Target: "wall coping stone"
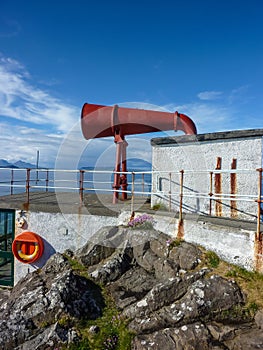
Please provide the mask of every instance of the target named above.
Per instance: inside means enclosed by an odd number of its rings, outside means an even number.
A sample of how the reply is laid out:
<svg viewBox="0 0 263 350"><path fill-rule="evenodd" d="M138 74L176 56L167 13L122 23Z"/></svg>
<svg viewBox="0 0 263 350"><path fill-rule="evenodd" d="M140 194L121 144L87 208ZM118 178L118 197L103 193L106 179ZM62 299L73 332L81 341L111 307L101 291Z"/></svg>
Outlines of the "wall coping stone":
<svg viewBox="0 0 263 350"><path fill-rule="evenodd" d="M208 133L193 135L184 135L167 137L163 137L155 138L151 139L151 145L154 146L171 145L176 144L200 142L211 141L226 140L244 138L242 139L253 138L258 138L263 136L263 129L249 129L247 130L238 130L218 132Z"/></svg>

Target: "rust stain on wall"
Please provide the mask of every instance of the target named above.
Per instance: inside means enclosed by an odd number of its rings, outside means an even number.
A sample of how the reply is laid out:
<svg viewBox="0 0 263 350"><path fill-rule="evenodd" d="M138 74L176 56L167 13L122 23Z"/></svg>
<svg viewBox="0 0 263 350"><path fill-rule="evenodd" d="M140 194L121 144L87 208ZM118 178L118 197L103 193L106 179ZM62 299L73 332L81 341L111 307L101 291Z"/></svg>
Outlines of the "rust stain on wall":
<svg viewBox="0 0 263 350"><path fill-rule="evenodd" d="M222 174L220 173L216 173L215 176L215 180L214 184L215 190L215 194L222 194ZM222 203L219 198L215 203L215 215L218 216L222 216ZM217 157L216 170L220 170L222 165L222 159L221 157Z"/></svg>
<svg viewBox="0 0 263 350"><path fill-rule="evenodd" d="M261 273L263 272L263 247L262 234L261 232L258 236L256 233L255 238L255 249L254 253L255 261L255 270Z"/></svg>
<svg viewBox="0 0 263 350"><path fill-rule="evenodd" d="M178 227L177 235L177 239L181 239L180 240L184 239L184 224L183 220L179 220Z"/></svg>
<svg viewBox="0 0 263 350"><path fill-rule="evenodd" d="M235 199L235 197L237 193L237 174L235 173L231 173L230 176L230 182L231 198L234 198L230 200L231 212L231 217L233 218L237 218L238 214L237 207L237 203ZM231 165L231 169L237 169L237 159L233 158Z"/></svg>

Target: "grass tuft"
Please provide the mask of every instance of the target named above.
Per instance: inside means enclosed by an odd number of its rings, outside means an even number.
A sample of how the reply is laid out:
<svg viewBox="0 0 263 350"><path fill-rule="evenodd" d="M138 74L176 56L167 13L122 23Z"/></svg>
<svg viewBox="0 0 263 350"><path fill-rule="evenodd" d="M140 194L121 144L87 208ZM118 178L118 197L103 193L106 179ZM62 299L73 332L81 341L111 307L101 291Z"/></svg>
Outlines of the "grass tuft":
<svg viewBox="0 0 263 350"><path fill-rule="evenodd" d="M205 260L209 267L213 268L217 268L219 266L220 260L220 259L216 253L212 251L206 251L205 256Z"/></svg>

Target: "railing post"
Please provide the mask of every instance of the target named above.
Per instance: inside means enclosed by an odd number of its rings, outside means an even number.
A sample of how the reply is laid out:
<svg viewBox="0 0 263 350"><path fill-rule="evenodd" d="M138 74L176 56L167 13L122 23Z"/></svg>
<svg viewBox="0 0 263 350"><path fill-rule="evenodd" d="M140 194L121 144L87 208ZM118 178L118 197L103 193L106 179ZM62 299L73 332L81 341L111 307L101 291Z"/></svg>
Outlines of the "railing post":
<svg viewBox="0 0 263 350"><path fill-rule="evenodd" d="M231 195L230 206L231 214L230 212L231 218L237 218L237 213L238 215L237 208L237 203L235 199L236 198L237 188L237 173L235 172L231 172L230 175L230 185ZM232 170L236 170L237 168L237 159L235 158L232 159L231 168Z"/></svg>
<svg viewBox="0 0 263 350"><path fill-rule="evenodd" d="M113 204L114 204L118 203L120 184L120 170L121 164L120 166L122 151L123 141L119 141L117 142L116 143L116 158L114 174L114 179L113 190L114 188L113 197Z"/></svg>
<svg viewBox="0 0 263 350"><path fill-rule="evenodd" d="M13 195L13 190L14 176L14 171L12 168L11 172L11 176L10 187L10 194Z"/></svg>
<svg viewBox="0 0 263 350"><path fill-rule="evenodd" d="M177 238L179 239L183 239L184 235L184 230L183 213L183 194L184 176L184 170L180 170L180 197L179 214L179 218L178 227Z"/></svg>
<svg viewBox="0 0 263 350"><path fill-rule="evenodd" d="M182 222L183 218L182 210L183 206L183 191L184 175L184 170L180 170L180 175L181 173L180 180L180 198L179 215L179 223Z"/></svg>
<svg viewBox="0 0 263 350"><path fill-rule="evenodd" d="M83 193L84 187L83 189L84 179L84 170L80 170L79 173L79 189L80 203L82 206L83 202Z"/></svg>
<svg viewBox="0 0 263 350"><path fill-rule="evenodd" d="M221 199L222 189L222 173L218 172L215 175L215 193L217 200L216 198L215 207L215 215L221 217L222 215L222 203ZM222 160L222 158L221 157L217 157L216 170L221 170Z"/></svg>
<svg viewBox="0 0 263 350"><path fill-rule="evenodd" d="M27 204L29 204L30 196L30 170L32 169L28 168L26 174L26 188L27 200Z"/></svg>
<svg viewBox="0 0 263 350"><path fill-rule="evenodd" d="M131 213L134 213L134 199L135 183L135 174L136 173L132 172L132 182L131 197Z"/></svg>
<svg viewBox="0 0 263 350"><path fill-rule="evenodd" d="M262 193L262 173L263 169L262 168L258 168L260 169L257 169L259 175L258 178L258 196L257 203L258 207L257 212L257 231L256 236L257 234L257 240L259 240L261 231L261 205L262 199L261 201Z"/></svg>
<svg viewBox="0 0 263 350"><path fill-rule="evenodd" d="M122 148L122 156L121 154L122 162L122 172L124 172L125 173L121 175L120 180L122 191L122 200L127 200L127 190L128 186L127 177L127 153L127 148L128 144L124 138Z"/></svg>
<svg viewBox="0 0 263 350"><path fill-rule="evenodd" d="M143 195L141 196L144 196L144 173L142 173L142 189Z"/></svg>
<svg viewBox="0 0 263 350"><path fill-rule="evenodd" d="M209 204L209 214L211 217L212 213L212 204L213 188L213 173L211 170L210 175L210 188L209 197L210 195Z"/></svg>
<svg viewBox="0 0 263 350"><path fill-rule="evenodd" d="M49 177L49 171L47 168L46 173L46 192L48 192Z"/></svg>

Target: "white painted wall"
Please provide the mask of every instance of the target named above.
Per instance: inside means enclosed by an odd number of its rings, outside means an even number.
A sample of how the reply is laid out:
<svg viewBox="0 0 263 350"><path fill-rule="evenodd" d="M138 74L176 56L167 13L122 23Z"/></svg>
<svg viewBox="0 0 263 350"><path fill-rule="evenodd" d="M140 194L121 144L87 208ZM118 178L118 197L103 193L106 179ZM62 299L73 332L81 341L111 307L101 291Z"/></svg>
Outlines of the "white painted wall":
<svg viewBox="0 0 263 350"><path fill-rule="evenodd" d="M254 250L255 238L255 232L252 230L247 230L233 227L221 226L206 222L186 220L184 223L184 230L185 232L184 239L188 242L200 245L207 249L215 252L222 259L228 262L242 267L248 270L253 270L255 267L255 254Z"/></svg>
<svg viewBox="0 0 263 350"><path fill-rule="evenodd" d="M154 171L161 172L153 177L153 186L152 190L156 193L151 198L152 205L159 202L164 203L168 208L169 204L169 196L161 191L169 192L169 172L178 172L182 169L186 170L184 177L184 192L195 196L190 198L184 198L183 212L190 213L209 214L209 199L196 199L195 193L203 193L208 195L210 191L210 178L209 171L213 171L216 167L217 157L222 157L222 170L230 170L233 158L237 158L237 169L246 169L250 171L237 174L237 193L240 195L248 194L253 195L257 200L258 190L258 172L255 170L262 167L262 137L260 134L255 136L250 134L246 137L240 137L240 133L238 132L221 133L211 134L213 137L209 140L209 133L203 139L202 135L197 135L196 138L190 137L187 143L187 137L177 137L169 138L169 142L165 143L165 137L161 142L152 140L153 151L152 152L152 162ZM243 202L237 201L237 218L251 220L256 220L257 206L255 202ZM230 174L224 173L222 176L222 193L231 194L230 185ZM172 192L179 192L180 174L172 174ZM230 216L230 200L223 201L222 216ZM171 197L172 210L179 211L179 195L175 195ZM213 202L212 211L212 215L215 215L215 202ZM208 173L200 172L208 169ZM214 177L213 179L213 193L214 191ZM166 171L166 173L160 173Z"/></svg>
<svg viewBox="0 0 263 350"><path fill-rule="evenodd" d="M116 217L54 213L38 212L26 212L26 218L28 225L26 231L33 231L42 237L44 241L44 253L42 257L33 264L24 264L15 259L15 269L14 278L15 284L24 276L28 273L42 267L50 256L56 252L63 252L67 249L75 250L81 247L89 241L92 241L92 237L101 227L117 225L127 223L131 212L123 213L118 218ZM255 264L254 251L254 244L255 232L250 230L241 230L236 228L213 224L208 222L193 220L189 219L184 220L184 239L189 242L201 245L207 249L215 251L221 258L227 261L241 266L250 270L254 268ZM170 215L163 215L159 214L153 215L154 221L154 228L169 235L173 238L176 238L178 229L178 219ZM17 229L17 234L23 232L23 229Z"/></svg>
<svg viewBox="0 0 263 350"><path fill-rule="evenodd" d="M28 226L25 230L17 228L17 234L18 234L24 231L31 231L36 233L42 237L44 241L44 253L42 257L33 264L24 264L15 259L14 272L14 283L16 284L19 279L28 273L42 267L50 256L56 252L60 252L62 253L67 249L74 251L84 245L88 240L92 241L92 237L101 227L117 225L117 218L108 216L83 215L73 214L37 212L26 212L26 219ZM18 210L17 217L19 212Z"/></svg>

